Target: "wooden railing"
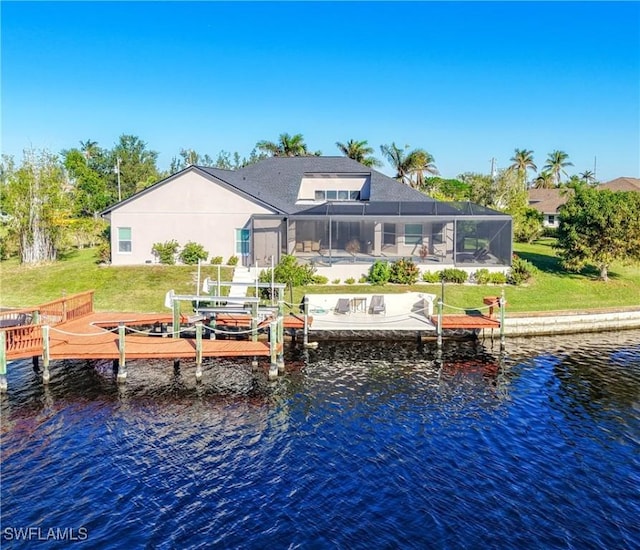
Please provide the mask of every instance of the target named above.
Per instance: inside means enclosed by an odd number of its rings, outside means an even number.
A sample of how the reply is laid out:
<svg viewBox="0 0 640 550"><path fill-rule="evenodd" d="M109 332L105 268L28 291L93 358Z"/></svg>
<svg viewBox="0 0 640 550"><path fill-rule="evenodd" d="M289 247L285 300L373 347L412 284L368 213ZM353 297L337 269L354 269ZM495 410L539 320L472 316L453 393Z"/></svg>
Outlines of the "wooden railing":
<svg viewBox="0 0 640 550"><path fill-rule="evenodd" d="M17 326L22 326L32 324L37 308L24 308L22 309L17 309L2 311L0 311L0 328L7 328Z"/></svg>
<svg viewBox="0 0 640 550"><path fill-rule="evenodd" d="M94 290L69 296L43 304L35 308L40 313L40 322L43 324L55 325L64 322L76 319L89 314L93 312L93 300Z"/></svg>
<svg viewBox="0 0 640 550"><path fill-rule="evenodd" d="M42 325L27 325L25 326L17 326L8 328L4 330L6 339L6 358L9 360L17 358L35 356L41 354L43 348Z"/></svg>
<svg viewBox="0 0 640 550"><path fill-rule="evenodd" d="M94 290L65 297L31 308L9 310L0 312L0 328L5 334L5 350L0 350L0 354L4 351L7 359L41 355L43 347L42 326L47 325L52 326L84 316L93 312L93 300Z"/></svg>

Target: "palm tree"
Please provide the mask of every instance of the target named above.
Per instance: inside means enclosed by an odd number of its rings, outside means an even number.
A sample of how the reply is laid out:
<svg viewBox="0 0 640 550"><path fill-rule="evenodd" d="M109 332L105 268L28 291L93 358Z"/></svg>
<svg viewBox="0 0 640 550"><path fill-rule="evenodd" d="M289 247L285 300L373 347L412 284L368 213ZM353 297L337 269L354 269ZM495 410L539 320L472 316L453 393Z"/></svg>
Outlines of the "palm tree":
<svg viewBox="0 0 640 550"><path fill-rule="evenodd" d="M100 151L97 142L89 139L85 141L80 141L81 149L80 149L84 156L87 162L98 155Z"/></svg>
<svg viewBox="0 0 640 550"><path fill-rule="evenodd" d="M525 149L515 149L515 155L510 159L512 163L509 167L510 170L516 170L518 174L518 177L524 189L527 189L527 171L530 169L537 173L537 167L533 160L533 152Z"/></svg>
<svg viewBox="0 0 640 550"><path fill-rule="evenodd" d="M587 184L594 184L595 182L595 175L592 171L588 170L586 170L586 171L579 174L580 178Z"/></svg>
<svg viewBox="0 0 640 550"><path fill-rule="evenodd" d="M554 178L553 174L549 171L543 171L536 179L534 185L535 189L549 189L554 187Z"/></svg>
<svg viewBox="0 0 640 550"><path fill-rule="evenodd" d="M549 171L553 174L555 185L559 186L561 179L561 173L568 175L564 169L569 166L573 166L573 163L568 161L568 154L563 151L556 150L548 155L547 164L542 168Z"/></svg>
<svg viewBox="0 0 640 550"><path fill-rule="evenodd" d="M279 136L278 143L264 140L257 143L256 148L261 151L277 157L288 156L286 157L303 156L308 156L309 154L302 134L289 135L288 133L284 133Z"/></svg>
<svg viewBox="0 0 640 550"><path fill-rule="evenodd" d="M346 143L336 142L336 145L341 152L346 156L368 167L381 166L382 164L379 160L372 156L374 149L368 146L367 140L357 141L351 139Z"/></svg>
<svg viewBox="0 0 640 550"><path fill-rule="evenodd" d="M438 171L435 165L433 156L424 149L416 149L406 152L409 147L408 145L401 149L393 141L391 145L380 145L381 152L396 171L395 179L404 183L412 187L418 188L422 186L423 182L424 173L438 174Z"/></svg>

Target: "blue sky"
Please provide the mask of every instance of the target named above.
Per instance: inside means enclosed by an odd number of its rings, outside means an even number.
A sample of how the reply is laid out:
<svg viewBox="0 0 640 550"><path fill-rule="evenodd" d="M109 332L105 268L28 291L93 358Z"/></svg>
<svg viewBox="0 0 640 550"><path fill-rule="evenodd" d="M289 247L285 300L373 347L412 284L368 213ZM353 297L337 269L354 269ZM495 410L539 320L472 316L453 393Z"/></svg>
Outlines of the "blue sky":
<svg viewBox="0 0 640 550"><path fill-rule="evenodd" d="M597 157L597 176L602 182L620 176L640 177L640 4L636 2L443 2L270 3L166 2L3 2L1 6L2 34L2 152L19 156L27 146L59 152L89 138L111 148L122 133L137 135L159 154L159 167L165 169L183 146L215 157L221 149L247 155L260 139L276 140L280 132L302 133L310 149L328 155L339 154L334 142L366 138L378 153L380 144L394 142L428 149L445 178L468 171L489 172L492 156L500 168L508 165L515 148L532 149L539 169L554 148L566 151L575 165L570 174L593 169Z"/></svg>

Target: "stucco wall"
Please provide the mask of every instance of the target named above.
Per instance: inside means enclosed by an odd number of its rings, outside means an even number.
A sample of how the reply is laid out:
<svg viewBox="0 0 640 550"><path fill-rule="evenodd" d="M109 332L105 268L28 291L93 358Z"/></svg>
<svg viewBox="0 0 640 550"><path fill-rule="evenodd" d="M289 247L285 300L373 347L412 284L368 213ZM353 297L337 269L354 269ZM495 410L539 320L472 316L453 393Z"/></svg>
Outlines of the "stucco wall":
<svg viewBox="0 0 640 550"><path fill-rule="evenodd" d="M159 185L113 211L110 217L111 227L112 265L142 264L157 261L151 251L153 244L176 239L181 246L190 241L202 244L211 256L222 256L225 261L235 253L235 229L247 226L251 215L270 211L249 200L242 197L233 191L194 172L187 172L174 179ZM118 251L118 231L119 227L131 227L132 251L123 253Z"/></svg>

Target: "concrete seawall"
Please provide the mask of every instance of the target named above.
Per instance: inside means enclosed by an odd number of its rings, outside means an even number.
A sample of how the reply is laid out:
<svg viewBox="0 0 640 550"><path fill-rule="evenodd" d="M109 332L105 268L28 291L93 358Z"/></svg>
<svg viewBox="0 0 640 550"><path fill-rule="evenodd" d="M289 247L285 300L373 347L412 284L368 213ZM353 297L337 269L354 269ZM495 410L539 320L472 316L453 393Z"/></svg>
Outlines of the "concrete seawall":
<svg viewBox="0 0 640 550"><path fill-rule="evenodd" d="M522 314L515 313L511 315L507 314L505 318L504 329L505 336L549 335L623 330L640 328L640 306L633 309L619 309L577 312L558 312Z"/></svg>

